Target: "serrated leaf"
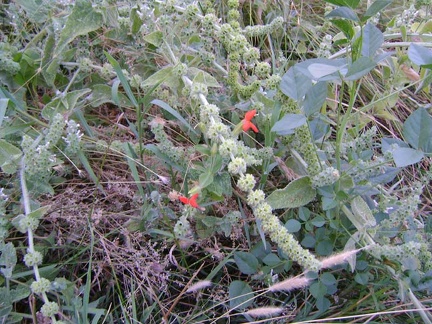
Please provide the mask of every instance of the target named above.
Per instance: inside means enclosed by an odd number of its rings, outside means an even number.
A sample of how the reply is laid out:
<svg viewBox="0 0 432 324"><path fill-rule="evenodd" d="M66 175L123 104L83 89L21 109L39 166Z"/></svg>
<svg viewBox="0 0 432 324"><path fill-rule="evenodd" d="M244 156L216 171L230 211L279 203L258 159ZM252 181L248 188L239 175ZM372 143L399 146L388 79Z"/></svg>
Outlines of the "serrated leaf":
<svg viewBox="0 0 432 324"><path fill-rule="evenodd" d="M292 134L294 133L295 129L305 124L306 122L306 118L304 115L300 114L286 114L282 119L275 123L271 130L272 132L276 132L279 135L283 136L287 135Z"/></svg>
<svg viewBox="0 0 432 324"><path fill-rule="evenodd" d="M370 23L367 23L364 27L362 31L362 49L361 54L365 57L373 57L378 49L381 47L384 41L384 35L377 27Z"/></svg>
<svg viewBox="0 0 432 324"><path fill-rule="evenodd" d="M357 221L361 224L362 228L358 228L359 231L363 228L372 227L376 225L376 221L374 216L372 212L367 204L362 197L358 196L356 196L351 202L351 209Z"/></svg>
<svg viewBox="0 0 432 324"><path fill-rule="evenodd" d="M325 16L327 18L343 18L351 21L358 22L359 22L359 19L357 15L351 8L347 7L338 7Z"/></svg>
<svg viewBox="0 0 432 324"><path fill-rule="evenodd" d="M361 18L361 19L363 22L370 18L378 13L393 2L393 0L377 0L373 2L366 11Z"/></svg>
<svg viewBox="0 0 432 324"><path fill-rule="evenodd" d="M9 242L10 243L4 244L5 243L0 243L0 266L13 269L17 263L17 259L16 250L13 244Z"/></svg>
<svg viewBox="0 0 432 324"><path fill-rule="evenodd" d="M376 62L371 59L372 58L366 57L361 57L355 61L349 68L345 76L345 80L352 81L360 79L360 78L368 73L377 66Z"/></svg>
<svg viewBox="0 0 432 324"><path fill-rule="evenodd" d="M41 114L46 120L50 120L54 115L58 113L63 114L66 112L71 112L75 107L77 103L78 99L92 91L89 89L80 89L82 90L77 90L69 92L65 95L60 95L54 99L44 107Z"/></svg>
<svg viewBox="0 0 432 324"><path fill-rule="evenodd" d="M424 157L424 153L421 151L415 149L402 147L398 147L392 151L393 158L395 163L397 167L404 167L420 162Z"/></svg>
<svg viewBox="0 0 432 324"><path fill-rule="evenodd" d="M16 172L17 170L18 165L17 160L21 157L22 153L20 149L11 144L4 140L0 139L0 166L4 173L8 174L12 174Z"/></svg>
<svg viewBox="0 0 432 324"><path fill-rule="evenodd" d="M242 310L252 305L254 300L254 294L252 290L249 285L245 282L236 280L230 284L229 289L230 309L235 309Z"/></svg>
<svg viewBox="0 0 432 324"><path fill-rule="evenodd" d="M309 177L303 177L293 181L288 184L285 188L276 190L269 195L266 200L270 205L274 209L297 208L305 205L315 199L316 194L316 190L312 188L311 183Z"/></svg>
<svg viewBox="0 0 432 324"><path fill-rule="evenodd" d="M76 1L71 14L68 17L65 26L60 34L59 40L54 53L54 57L60 55L65 49L67 45L71 42L78 36L87 34L102 27L103 23L103 18L102 14L96 11L93 7L92 2L81 0Z"/></svg>
<svg viewBox="0 0 432 324"><path fill-rule="evenodd" d="M234 253L234 258L237 265L240 271L245 274L249 275L257 273L259 268L259 264L258 260L252 253L239 251Z"/></svg>
<svg viewBox="0 0 432 324"><path fill-rule="evenodd" d="M416 65L423 66L430 68L432 68L432 51L429 49L423 46L418 45L414 43L412 43L409 48L408 51L408 56L412 62L416 64Z"/></svg>
<svg viewBox="0 0 432 324"><path fill-rule="evenodd" d="M298 66L293 66L284 74L281 80L280 86L280 90L286 95L291 98L297 101L302 100L305 95L309 90L312 86L312 82L311 79L304 75L297 67Z"/></svg>
<svg viewBox="0 0 432 324"><path fill-rule="evenodd" d="M404 137L413 148L421 150L426 153L432 153L432 118L428 112L425 108L420 108L415 111L408 117L404 123L403 128L403 133Z"/></svg>

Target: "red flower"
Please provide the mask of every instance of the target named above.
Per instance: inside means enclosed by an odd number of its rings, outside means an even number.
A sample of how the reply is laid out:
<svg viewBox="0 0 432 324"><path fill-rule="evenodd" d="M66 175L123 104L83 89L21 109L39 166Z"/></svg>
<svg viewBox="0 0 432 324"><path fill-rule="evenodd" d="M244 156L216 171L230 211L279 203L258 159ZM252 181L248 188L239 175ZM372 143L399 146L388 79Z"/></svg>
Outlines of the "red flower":
<svg viewBox="0 0 432 324"><path fill-rule="evenodd" d="M199 194L197 193L193 195L189 198L182 196L179 197L179 200L183 203L187 205L189 205L195 208L199 208L200 210L200 207L197 202L196 200L197 200Z"/></svg>
<svg viewBox="0 0 432 324"><path fill-rule="evenodd" d="M247 132L250 128L251 129L256 133L260 132L258 130L258 129L251 121L256 114L256 110L254 109L255 110L251 110L246 113L244 118L242 122L243 123L242 127L243 131Z"/></svg>

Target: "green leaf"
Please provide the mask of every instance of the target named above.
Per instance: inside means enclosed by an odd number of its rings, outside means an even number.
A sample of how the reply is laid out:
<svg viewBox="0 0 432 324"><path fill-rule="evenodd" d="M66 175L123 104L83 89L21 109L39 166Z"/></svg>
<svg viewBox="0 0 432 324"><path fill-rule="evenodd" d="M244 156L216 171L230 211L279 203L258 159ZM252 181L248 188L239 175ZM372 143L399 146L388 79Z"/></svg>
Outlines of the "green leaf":
<svg viewBox="0 0 432 324"><path fill-rule="evenodd" d="M40 219L47 213L51 206L50 205L46 205L46 206L41 207L33 211L28 214L28 217L31 217L36 219Z"/></svg>
<svg viewBox="0 0 432 324"><path fill-rule="evenodd" d="M240 271L245 274L250 275L257 273L259 268L259 264L258 260L252 253L239 251L234 253L234 259Z"/></svg>
<svg viewBox="0 0 432 324"><path fill-rule="evenodd" d="M203 189L213 183L214 175L212 171L208 169L207 172L200 174L199 179L199 185L201 189Z"/></svg>
<svg viewBox="0 0 432 324"><path fill-rule="evenodd" d="M249 285L245 282L236 280L230 284L229 289L230 308L233 310L234 309L242 310L252 305L254 300L254 294L252 290Z"/></svg>
<svg viewBox="0 0 432 324"><path fill-rule="evenodd" d="M17 259L16 250L13 244L10 242L6 244L0 242L0 266L13 269L16 265L17 263Z"/></svg>
<svg viewBox="0 0 432 324"><path fill-rule="evenodd" d="M413 63L420 66L424 66L428 68L432 68L432 51L429 49L423 46L418 45L414 43L412 43L409 48L408 51L408 56Z"/></svg>
<svg viewBox="0 0 432 324"><path fill-rule="evenodd" d="M65 49L67 45L71 42L78 36L87 34L102 27L103 23L103 18L102 14L96 11L93 7L92 2L83 0L77 0L71 14L68 17L65 26L61 32L57 46L54 53L54 57L60 56Z"/></svg>
<svg viewBox="0 0 432 324"><path fill-rule="evenodd" d="M315 250L318 255L322 256L326 256L330 255L333 251L333 245L331 241L329 240L322 240L324 241L319 241L316 245Z"/></svg>
<svg viewBox="0 0 432 324"><path fill-rule="evenodd" d="M415 149L402 147L398 147L392 151L393 158L395 163L397 167L403 167L411 165L419 162L423 159L424 155L425 154L421 151Z"/></svg>
<svg viewBox="0 0 432 324"><path fill-rule="evenodd" d="M220 85L216 78L204 71L194 67L189 67L188 69L188 73L187 73L193 80L193 82L203 83L204 84L208 87L220 87Z"/></svg>
<svg viewBox="0 0 432 324"><path fill-rule="evenodd" d="M316 239L310 234L306 234L302 241L301 240L301 245L306 248L313 248L315 247Z"/></svg>
<svg viewBox="0 0 432 324"><path fill-rule="evenodd" d="M352 81L360 79L360 78L368 73L377 66L376 62L371 59L372 58L366 57L361 57L355 61L349 68L345 76L345 80Z"/></svg>
<svg viewBox="0 0 432 324"><path fill-rule="evenodd" d="M309 291L313 297L317 298L316 299L324 297L327 292L327 286L322 283L323 282L318 281L313 283L309 286Z"/></svg>
<svg viewBox="0 0 432 324"><path fill-rule="evenodd" d="M370 23L367 23L364 27L362 31L362 48L361 52L362 56L366 57L370 57L374 56L376 52L382 45L384 41L384 35L377 27Z"/></svg>
<svg viewBox="0 0 432 324"><path fill-rule="evenodd" d="M317 82L306 94L303 103L303 110L307 117L317 112L319 112L326 100L327 96L327 82Z"/></svg>
<svg viewBox="0 0 432 324"><path fill-rule="evenodd" d="M48 85L54 87L54 83L59 67L60 58L53 58L54 53L55 43L55 35L52 33L50 33L47 38L45 43L44 52L41 63L42 69L42 74L45 80Z"/></svg>
<svg viewBox="0 0 432 324"><path fill-rule="evenodd" d="M288 184L285 188L276 190L269 195L266 199L270 206L274 209L297 208L306 205L314 199L316 195L316 190L312 188L311 183L309 177L303 177L293 181Z"/></svg>
<svg viewBox="0 0 432 324"><path fill-rule="evenodd" d="M300 231L301 227L301 223L297 220L293 219L289 219L285 224L285 228L287 228L288 232L292 233L296 233L296 232Z"/></svg>
<svg viewBox="0 0 432 324"><path fill-rule="evenodd" d="M270 253L262 259L262 262L267 265L271 267L275 267L281 264L281 260L280 259L277 255L273 253Z"/></svg>
<svg viewBox="0 0 432 324"><path fill-rule="evenodd" d="M320 280L323 283L327 286L333 285L337 283L337 281L333 274L329 273L330 272L326 272L322 274L321 273Z"/></svg>
<svg viewBox="0 0 432 324"><path fill-rule="evenodd" d="M40 24L44 23L48 19L48 15L50 7L51 6L47 6L45 2L41 0L16 0L15 2L21 6L24 11L26 11L26 18L33 22Z"/></svg>
<svg viewBox="0 0 432 324"><path fill-rule="evenodd" d="M298 71L307 77L311 80L322 81L333 81L340 80L340 74L344 75L346 73L347 63L347 59L332 59L319 58L315 59L310 59L300 63L296 65ZM304 92L306 93L309 91L311 86Z"/></svg>
<svg viewBox="0 0 432 324"><path fill-rule="evenodd" d="M325 218L319 215L315 217L309 222L312 224L316 227L321 227L325 225L326 223L326 222Z"/></svg>
<svg viewBox="0 0 432 324"><path fill-rule="evenodd" d="M328 310L330 308L331 304L331 303L329 299L325 297L320 297L322 298L318 298L316 302L316 306L320 312L324 312Z"/></svg>
<svg viewBox="0 0 432 324"><path fill-rule="evenodd" d="M7 174L12 174L16 172L17 170L18 164L17 162L20 158L22 154L21 150L13 145L4 140L0 139L0 166L3 172Z"/></svg>
<svg viewBox="0 0 432 324"><path fill-rule="evenodd" d="M0 98L0 128L3 122L7 107L8 107L9 99L5 98Z"/></svg>
<svg viewBox="0 0 432 324"><path fill-rule="evenodd" d="M105 52L104 53L107 58L109 62L113 67L117 75L117 76L121 82L123 87L124 88L129 99L134 106L138 109L138 103L132 91L126 78L123 73L122 69L119 64L109 53Z"/></svg>
<svg viewBox="0 0 432 324"><path fill-rule="evenodd" d="M358 5L360 1L361 0L325 0L325 2L333 4L337 6L346 6L355 9Z"/></svg>
<svg viewBox="0 0 432 324"><path fill-rule="evenodd" d="M377 0L373 3L372 3L366 11L361 18L362 22L364 22L370 18L378 13L393 2L393 0Z"/></svg>
<svg viewBox="0 0 432 324"><path fill-rule="evenodd" d="M69 92L65 95L60 94L59 96L55 98L49 103L44 107L41 114L46 120L50 120L54 115L58 113L63 114L67 112L71 112L75 107L77 103L78 99L92 91L89 89L80 89L82 90L77 90Z"/></svg>
<svg viewBox="0 0 432 324"><path fill-rule="evenodd" d="M160 107L172 115L185 126L186 126L188 130L196 135L198 135L198 134L192 126L175 110L167 104L164 102L158 99L155 99L151 101L151 103Z"/></svg>
<svg viewBox="0 0 432 324"><path fill-rule="evenodd" d="M306 117L302 114L286 114L282 119L275 123L271 130L272 131L277 133L277 134L282 136L292 134L294 133L295 129L305 124L306 122Z"/></svg>
<svg viewBox="0 0 432 324"><path fill-rule="evenodd" d="M143 40L152 45L156 47L158 47L162 44L163 40L163 33L160 31L154 31L150 33L143 37Z"/></svg>
<svg viewBox="0 0 432 324"><path fill-rule="evenodd" d="M354 29L351 22L344 19L332 19L331 22L333 24L341 30L347 39L351 39L354 37L355 33Z"/></svg>
<svg viewBox="0 0 432 324"><path fill-rule="evenodd" d="M92 89L92 94L90 104L93 107L98 107L106 103L110 103L118 105L122 107L128 107L130 108L134 106L127 97L122 93L117 93L117 102L114 101L112 93L112 89L110 86L103 84L95 84Z"/></svg>
<svg viewBox="0 0 432 324"><path fill-rule="evenodd" d="M404 137L413 148L421 150L426 153L432 153L432 118L428 112L425 108L420 108L415 111L408 117L404 123L403 128L403 133Z"/></svg>
<svg viewBox="0 0 432 324"><path fill-rule="evenodd" d="M359 19L357 15L351 8L347 7L338 7L325 16L327 18L343 18L351 21L358 22L359 22Z"/></svg>
<svg viewBox="0 0 432 324"><path fill-rule="evenodd" d="M369 274L366 272L360 272L356 274L354 278L356 282L360 284L361 285L366 285L369 281Z"/></svg>
<svg viewBox="0 0 432 324"><path fill-rule="evenodd" d="M133 7L130 13L131 29L131 33L134 35L138 33L140 29L143 24L143 22L137 12L138 10L139 9L135 7L134 9Z"/></svg>
<svg viewBox="0 0 432 324"><path fill-rule="evenodd" d="M302 100L305 95L309 90L312 86L312 81L308 77L301 73L297 66L293 66L284 74L281 80L280 86L280 90L286 95L291 98L297 101Z"/></svg>
<svg viewBox="0 0 432 324"><path fill-rule="evenodd" d="M143 87L150 87L155 85L160 84L170 77L172 74L173 66L170 66L163 68L152 75L145 80L142 84Z"/></svg>
<svg viewBox="0 0 432 324"><path fill-rule="evenodd" d="M361 196L356 196L351 202L351 209L358 222L361 224L362 228L363 228L372 227L376 225L376 220L372 212L367 204ZM358 228L358 230L361 230L361 228Z"/></svg>

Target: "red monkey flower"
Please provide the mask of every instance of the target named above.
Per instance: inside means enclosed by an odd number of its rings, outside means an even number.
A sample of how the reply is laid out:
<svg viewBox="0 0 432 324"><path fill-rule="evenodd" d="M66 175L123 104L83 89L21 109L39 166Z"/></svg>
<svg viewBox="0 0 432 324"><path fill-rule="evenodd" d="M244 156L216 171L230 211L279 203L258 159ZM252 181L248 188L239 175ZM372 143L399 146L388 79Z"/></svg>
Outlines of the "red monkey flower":
<svg viewBox="0 0 432 324"><path fill-rule="evenodd" d="M256 110L254 109L255 110L251 110L246 113L244 118L242 121L243 125L242 126L243 131L247 132L250 128L251 129L256 133L260 132L258 130L258 129L251 121L256 114Z"/></svg>
<svg viewBox="0 0 432 324"><path fill-rule="evenodd" d="M197 193L193 195L189 198L182 196L179 197L179 200L186 205L189 205L195 208L201 209L197 202L196 200L197 200L199 194Z"/></svg>

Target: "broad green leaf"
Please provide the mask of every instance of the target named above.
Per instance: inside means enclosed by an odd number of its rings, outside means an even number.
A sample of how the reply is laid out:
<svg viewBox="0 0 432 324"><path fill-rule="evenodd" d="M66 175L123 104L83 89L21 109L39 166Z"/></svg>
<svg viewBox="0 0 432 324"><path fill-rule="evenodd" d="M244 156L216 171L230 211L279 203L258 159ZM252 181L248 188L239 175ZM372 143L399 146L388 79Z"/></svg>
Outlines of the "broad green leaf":
<svg viewBox="0 0 432 324"><path fill-rule="evenodd" d="M327 18L341 18L356 22L359 22L359 19L357 15L351 8L347 7L338 7L325 16Z"/></svg>
<svg viewBox="0 0 432 324"><path fill-rule="evenodd" d="M306 118L304 115L300 114L286 114L282 119L275 123L271 130L272 131L277 133L277 134L282 136L292 134L294 133L295 129L305 124L306 122Z"/></svg>
<svg viewBox="0 0 432 324"><path fill-rule="evenodd" d="M138 33L140 29L143 24L143 22L137 12L138 10L139 9L135 7L134 9L133 7L130 13L131 29L131 33L134 35Z"/></svg>
<svg viewBox="0 0 432 324"><path fill-rule="evenodd" d="M369 57L373 57L378 49L380 48L384 41L384 37L383 34L377 27L370 23L367 23L364 27L362 31L362 48L361 50L362 56Z"/></svg>
<svg viewBox="0 0 432 324"><path fill-rule="evenodd" d="M420 108L415 111L408 117L404 123L403 128L403 133L404 137L412 147L421 150L426 153L432 153L432 118L428 112L425 108Z"/></svg>
<svg viewBox="0 0 432 324"><path fill-rule="evenodd" d="M143 37L143 40L152 45L156 47L158 47L162 44L163 40L163 33L160 31L154 31L150 33Z"/></svg>
<svg viewBox="0 0 432 324"><path fill-rule="evenodd" d="M326 256L330 255L333 251L333 245L331 241L329 240L324 240L320 241L316 244L315 249L316 253L321 256Z"/></svg>
<svg viewBox="0 0 432 324"><path fill-rule="evenodd" d="M411 61L417 65L422 66L424 66L428 68L432 68L432 50L429 49L423 46L418 45L414 43L412 43L409 48L408 51L408 55Z"/></svg>
<svg viewBox="0 0 432 324"><path fill-rule="evenodd" d="M316 195L316 190L312 188L311 183L309 177L303 177L293 181L288 184L285 188L276 190L269 195L266 199L270 206L274 209L297 208L306 205L314 199Z"/></svg>
<svg viewBox="0 0 432 324"><path fill-rule="evenodd" d="M346 73L347 65L347 59L334 59L318 58L316 59L310 59L300 63L296 64L297 71L301 73L307 77L311 80L322 81L333 81L340 80L340 75L344 75ZM305 94L310 90L311 86L306 89Z"/></svg>
<svg viewBox="0 0 432 324"><path fill-rule="evenodd" d="M69 92L65 95L60 94L44 107L41 114L46 120L50 120L54 115L58 113L63 114L67 112L71 112L76 106L78 99L92 91L89 89L80 89L82 90L77 90Z"/></svg>
<svg viewBox="0 0 432 324"><path fill-rule="evenodd" d="M16 0L15 2L20 5L25 12L26 10L26 16L30 21L35 22L40 24L44 23L48 19L48 15L50 8L51 7L46 5L45 1L41 0Z"/></svg>
<svg viewBox="0 0 432 324"><path fill-rule="evenodd" d="M341 30L347 39L351 39L354 37L355 33L354 29L351 22L344 19L332 19L331 22L333 24Z"/></svg>
<svg viewBox="0 0 432 324"><path fill-rule="evenodd" d="M302 100L305 95L309 90L312 86L312 80L306 76L298 70L297 66L293 66L284 74L281 80L280 86L280 90L286 95L291 98L297 101Z"/></svg>
<svg viewBox="0 0 432 324"><path fill-rule="evenodd" d="M230 309L235 309L242 310L252 305L254 301L254 294L252 290L249 285L245 282L236 280L230 283L229 289Z"/></svg>
<svg viewBox="0 0 432 324"><path fill-rule="evenodd" d="M44 78L48 85L53 87L56 76L58 71L59 65L59 58L53 58L54 53L55 43L55 37L53 33L50 33L47 38L45 44L44 51L41 64L42 70L42 74Z"/></svg>
<svg viewBox="0 0 432 324"><path fill-rule="evenodd" d="M298 220L294 219L289 219L285 224L285 226L290 233L294 233L298 232L301 228L301 224Z"/></svg>
<svg viewBox="0 0 432 324"><path fill-rule="evenodd" d="M12 174L16 172L17 170L18 165L17 160L21 157L22 153L20 149L11 144L4 140L0 139L0 166L3 172L7 174Z"/></svg>
<svg viewBox="0 0 432 324"><path fill-rule="evenodd" d="M372 213L372 212L367 204L363 199L362 197L358 196L356 196L351 202L351 209L356 219L361 225L363 228L372 227L376 225L376 220ZM359 231L362 228L358 228Z"/></svg>
<svg viewBox="0 0 432 324"><path fill-rule="evenodd" d="M310 234L306 234L302 241L301 240L301 245L306 248L313 248L315 247L316 239Z"/></svg>
<svg viewBox="0 0 432 324"><path fill-rule="evenodd" d="M305 98L303 102L303 110L307 117L317 112L319 112L326 100L327 96L327 82L319 82L312 86L309 92L306 93Z"/></svg>
<svg viewBox="0 0 432 324"><path fill-rule="evenodd" d="M378 13L393 2L393 0L377 0L373 2L366 11L361 18L361 19L363 22L367 20Z"/></svg>
<svg viewBox="0 0 432 324"><path fill-rule="evenodd" d="M150 87L159 84L163 82L171 76L173 75L172 70L173 70L173 66L170 66L163 68L152 75L145 80L142 84L143 87Z"/></svg>
<svg viewBox="0 0 432 324"><path fill-rule="evenodd" d="M273 253L269 253L269 254L265 256L262 260L263 263L271 267L274 267L280 265L281 261L281 260L277 255Z"/></svg>
<svg viewBox="0 0 432 324"><path fill-rule="evenodd" d="M0 128L3 122L7 107L8 107L9 99L5 98L0 98Z"/></svg>
<svg viewBox="0 0 432 324"><path fill-rule="evenodd" d="M188 129L188 130L196 135L198 135L198 134L195 130L179 113L174 109L164 102L158 99L155 99L151 101L151 103L160 107L172 115Z"/></svg>
<svg viewBox="0 0 432 324"><path fill-rule="evenodd" d="M40 219L47 213L51 206L50 205L46 205L46 206L41 207L33 211L28 214L28 217L31 217L36 219Z"/></svg>
<svg viewBox="0 0 432 324"><path fill-rule="evenodd" d="M230 173L224 172L220 174L216 173L215 172L213 183L207 187L207 190L213 193L218 196L230 197L232 194L232 189L231 178L229 174Z"/></svg>
<svg viewBox="0 0 432 324"><path fill-rule="evenodd" d="M103 17L101 13L96 11L93 7L92 2L83 0L77 0L71 13L68 17L65 26L61 32L54 56L55 57L61 54L69 43L73 41L77 36L84 35L88 34L88 33L98 29L103 26Z"/></svg>
<svg viewBox="0 0 432 324"><path fill-rule="evenodd" d="M355 275L354 280L361 285L366 285L369 281L369 274L366 272L360 272Z"/></svg>
<svg viewBox="0 0 432 324"><path fill-rule="evenodd" d="M318 298L316 302L316 306L320 312L324 312L328 310L330 308L331 304L331 303L329 299L325 297L320 297L322 298Z"/></svg>
<svg viewBox="0 0 432 324"><path fill-rule="evenodd" d="M202 83L206 85L208 87L220 87L220 85L216 78L213 77L213 76L206 72L201 70L194 67L189 67L188 70L188 76L190 76L194 83L195 82Z"/></svg>
<svg viewBox="0 0 432 324"><path fill-rule="evenodd" d="M112 89L110 86L103 84L97 84L92 88L92 92L90 104L93 107L98 107L105 103L117 104L122 107L128 107L130 108L134 106L130 101L124 94L117 92L117 99L118 100L114 101L112 93Z"/></svg>
<svg viewBox="0 0 432 324"><path fill-rule="evenodd" d="M257 273L259 268L259 264L258 260L252 253L239 251L234 253L234 259L240 271L245 274L250 275Z"/></svg>
<svg viewBox="0 0 432 324"><path fill-rule="evenodd" d="M199 185L201 189L203 189L212 184L214 179L214 175L212 171L213 170L208 169L207 172L200 174L199 179Z"/></svg>
<svg viewBox="0 0 432 324"><path fill-rule="evenodd" d="M345 76L345 80L352 81L360 79L360 78L368 73L377 66L376 62L371 59L372 58L366 57L361 57L355 61L349 68Z"/></svg>
<svg viewBox="0 0 432 324"><path fill-rule="evenodd" d="M17 259L16 250L14 246L11 242L5 244L2 242L0 242L0 266L7 268L11 268L13 269L17 263Z"/></svg>
<svg viewBox="0 0 432 324"><path fill-rule="evenodd" d="M402 147L399 147L392 151L393 158L395 163L397 167L403 167L411 165L419 162L423 159L424 155L425 154L421 151L415 149Z"/></svg>
<svg viewBox="0 0 432 324"><path fill-rule="evenodd" d="M332 274L328 272L324 272L320 277L320 281L326 285L329 286L329 285L333 285L337 283L337 281L333 274Z"/></svg>
<svg viewBox="0 0 432 324"><path fill-rule="evenodd" d="M325 2L333 4L337 6L344 6L349 7L355 9L358 5L360 1L361 0L325 0Z"/></svg>
<svg viewBox="0 0 432 324"><path fill-rule="evenodd" d="M320 298L324 297L324 296L327 292L327 286L321 282L319 281L312 283L309 287L309 291L313 297L318 298L316 299Z"/></svg>

